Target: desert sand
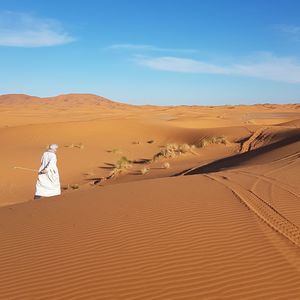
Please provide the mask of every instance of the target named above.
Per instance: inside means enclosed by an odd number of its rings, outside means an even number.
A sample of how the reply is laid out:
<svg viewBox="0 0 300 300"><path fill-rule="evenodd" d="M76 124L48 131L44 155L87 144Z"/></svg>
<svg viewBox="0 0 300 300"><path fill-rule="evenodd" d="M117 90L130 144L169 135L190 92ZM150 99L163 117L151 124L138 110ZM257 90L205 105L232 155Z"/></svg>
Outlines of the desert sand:
<svg viewBox="0 0 300 300"><path fill-rule="evenodd" d="M0 299L194 299L300 299L300 104L275 105L271 104L229 106L137 106L114 102L98 96L86 94L71 94L48 98L42 98L23 95L0 95L0 172ZM41 155L50 143L59 143L58 162L63 190L61 196L32 201L37 173L31 170L38 169ZM157 157L163 147L170 144L189 148L171 157ZM130 166L115 176L111 176L117 161L125 155ZM219 143L212 142L212 137L224 139Z"/></svg>

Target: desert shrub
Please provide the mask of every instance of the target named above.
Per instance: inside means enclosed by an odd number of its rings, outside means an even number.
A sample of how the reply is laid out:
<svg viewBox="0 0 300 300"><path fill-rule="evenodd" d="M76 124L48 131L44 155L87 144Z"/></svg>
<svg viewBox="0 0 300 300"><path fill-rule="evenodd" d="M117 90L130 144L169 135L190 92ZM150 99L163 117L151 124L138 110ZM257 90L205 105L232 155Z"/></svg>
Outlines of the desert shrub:
<svg viewBox="0 0 300 300"><path fill-rule="evenodd" d="M74 148L74 144L73 143L71 144L65 146L65 147L70 148Z"/></svg>
<svg viewBox="0 0 300 300"><path fill-rule="evenodd" d="M68 185L70 187L68 188L75 189L73 190L79 189L79 184L72 184Z"/></svg>
<svg viewBox="0 0 300 300"><path fill-rule="evenodd" d="M168 162L164 162L162 166L164 169L169 169L170 167L170 163Z"/></svg>
<svg viewBox="0 0 300 300"><path fill-rule="evenodd" d="M183 145L179 145L178 148L178 149L180 153L186 153L191 152L191 146L187 144L181 144Z"/></svg>
<svg viewBox="0 0 300 300"><path fill-rule="evenodd" d="M146 175L145 174L149 173L150 169L146 167L144 167L140 170L142 175Z"/></svg>
<svg viewBox="0 0 300 300"><path fill-rule="evenodd" d="M168 144L164 146L163 146L158 153L154 155L153 160L156 160L160 158L173 158L177 156L178 154L178 145L176 144Z"/></svg>
<svg viewBox="0 0 300 300"><path fill-rule="evenodd" d="M132 167L132 163L127 157L123 156L115 163L114 167L109 176L109 178L113 178L127 171Z"/></svg>
<svg viewBox="0 0 300 300"><path fill-rule="evenodd" d="M84 145L81 143L77 144L75 144L75 147L80 149L83 150L84 149Z"/></svg>
<svg viewBox="0 0 300 300"><path fill-rule="evenodd" d="M127 157L123 156L116 162L115 167L122 169L125 168L123 169L127 169L130 168L132 165L132 163Z"/></svg>
<svg viewBox="0 0 300 300"><path fill-rule="evenodd" d="M229 142L226 137L222 136L213 136L209 137L205 137L200 140L197 145L199 148L203 148L209 145L214 144L222 144L226 145L230 143Z"/></svg>
<svg viewBox="0 0 300 300"><path fill-rule="evenodd" d="M84 150L84 145L81 143L76 144L72 143L72 144L67 145L64 147L71 148L78 148L82 150L83 148Z"/></svg>
<svg viewBox="0 0 300 300"><path fill-rule="evenodd" d="M107 150L108 153L119 154L123 153L122 152L121 150L117 148L114 148L110 150Z"/></svg>
<svg viewBox="0 0 300 300"><path fill-rule="evenodd" d="M71 189L75 190L80 188L79 184L68 184L66 185L61 187L63 191L64 189L66 191L67 190L71 190Z"/></svg>
<svg viewBox="0 0 300 300"><path fill-rule="evenodd" d="M193 152L193 147L187 144L183 144L179 145L174 143L170 144L166 144L165 146L161 147L160 151L156 154L153 157L152 161L154 161L160 158L173 158L182 154L191 153Z"/></svg>

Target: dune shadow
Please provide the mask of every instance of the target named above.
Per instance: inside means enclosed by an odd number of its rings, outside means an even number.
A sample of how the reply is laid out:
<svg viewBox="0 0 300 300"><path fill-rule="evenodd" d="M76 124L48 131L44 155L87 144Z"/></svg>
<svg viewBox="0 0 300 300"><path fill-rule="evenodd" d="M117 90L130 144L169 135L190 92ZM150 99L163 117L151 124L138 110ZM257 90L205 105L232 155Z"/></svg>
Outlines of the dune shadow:
<svg viewBox="0 0 300 300"><path fill-rule="evenodd" d="M90 182L95 185L103 182L104 180L105 182L105 178L101 177L93 177L95 178L91 178L85 179L85 181Z"/></svg>
<svg viewBox="0 0 300 300"><path fill-rule="evenodd" d="M172 176L189 175L202 174L222 171L228 169L239 166L248 160L256 157L263 154L287 145L300 141L300 132L293 136L263 147L249 151L250 152L240 153L229 157L223 158L207 164L194 169L187 169L178 173Z"/></svg>
<svg viewBox="0 0 300 300"><path fill-rule="evenodd" d="M108 170L112 170L115 166L114 164L110 163L104 163L105 166L99 166L99 168Z"/></svg>
<svg viewBox="0 0 300 300"><path fill-rule="evenodd" d="M104 178L102 177L91 177L93 178L88 178L84 180L86 181L92 181L101 180Z"/></svg>
<svg viewBox="0 0 300 300"><path fill-rule="evenodd" d="M150 162L151 160L150 159L142 158L141 159L133 160L132 163L137 164L146 164Z"/></svg>
<svg viewBox="0 0 300 300"><path fill-rule="evenodd" d="M139 175L143 175L141 172L137 171L131 171L133 172L129 172L128 175L135 175L133 176Z"/></svg>

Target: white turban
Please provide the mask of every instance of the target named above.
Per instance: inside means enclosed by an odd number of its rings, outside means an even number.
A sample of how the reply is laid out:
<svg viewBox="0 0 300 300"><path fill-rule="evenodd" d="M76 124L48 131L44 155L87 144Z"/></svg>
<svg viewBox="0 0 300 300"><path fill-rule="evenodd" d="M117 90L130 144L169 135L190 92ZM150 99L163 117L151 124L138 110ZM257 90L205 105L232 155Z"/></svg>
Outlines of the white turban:
<svg viewBox="0 0 300 300"><path fill-rule="evenodd" d="M58 145L56 144L50 144L49 146L49 150L56 151L58 149Z"/></svg>

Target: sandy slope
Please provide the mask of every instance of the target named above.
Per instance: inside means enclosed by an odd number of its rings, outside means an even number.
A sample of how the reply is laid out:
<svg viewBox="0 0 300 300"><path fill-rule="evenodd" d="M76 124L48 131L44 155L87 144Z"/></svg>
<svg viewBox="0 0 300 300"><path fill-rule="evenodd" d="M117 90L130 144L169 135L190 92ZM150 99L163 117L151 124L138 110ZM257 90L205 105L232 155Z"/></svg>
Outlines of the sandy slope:
<svg viewBox="0 0 300 300"><path fill-rule="evenodd" d="M300 180L298 175L300 168L300 105L273 105L209 107L139 107L123 105L92 95L66 95L51 99L32 98L27 96L9 95L0 97L0 135L3 146L0 150L1 183L0 210L0 296L5 299L300 299ZM62 196L30 202L34 191L35 173L13 168L19 166L37 169L41 152L51 141L60 144L59 165L63 185L78 184L79 190L65 190ZM160 146L170 142L194 144L204 136L227 136L230 145L213 145L173 159L161 160L145 165L142 159L149 159L159 151ZM110 173L112 164L123 154L136 162L128 173L104 182L98 180ZM147 175L141 175L140 169L145 166L151 169ZM168 170L161 167L166 160L172 165Z"/></svg>
<svg viewBox="0 0 300 300"><path fill-rule="evenodd" d="M218 184L202 175L188 177L172 178L124 184L70 195L61 198L7 207L0 210L0 216L3 223L1 230L1 274L2 296L7 298L32 299L264 299L297 299L299 295L300 265L299 249L282 236L262 222L260 218L240 202L225 186Z"/></svg>

